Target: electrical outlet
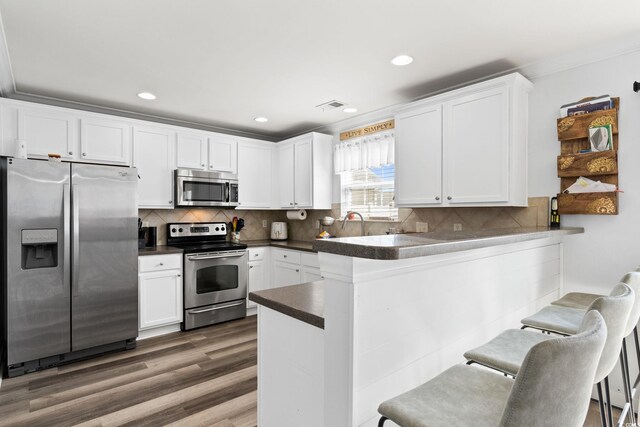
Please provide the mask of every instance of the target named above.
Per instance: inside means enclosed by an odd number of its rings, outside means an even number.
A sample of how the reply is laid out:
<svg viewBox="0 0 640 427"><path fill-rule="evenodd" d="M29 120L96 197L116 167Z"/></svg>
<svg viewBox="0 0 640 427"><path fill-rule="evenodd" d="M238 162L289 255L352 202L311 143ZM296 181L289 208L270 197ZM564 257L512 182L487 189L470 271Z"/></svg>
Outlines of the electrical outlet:
<svg viewBox="0 0 640 427"><path fill-rule="evenodd" d="M320 220L316 220L315 224L315 228L318 229L320 229Z"/></svg>
<svg viewBox="0 0 640 427"><path fill-rule="evenodd" d="M426 222L416 222L416 232L421 233L425 233L429 231L428 228L428 223Z"/></svg>
<svg viewBox="0 0 640 427"><path fill-rule="evenodd" d="M267 220L262 220L262 226L263 228L267 228Z"/></svg>
<svg viewBox="0 0 640 427"><path fill-rule="evenodd" d="M456 223L453 226L453 231L461 231L462 229L462 224Z"/></svg>

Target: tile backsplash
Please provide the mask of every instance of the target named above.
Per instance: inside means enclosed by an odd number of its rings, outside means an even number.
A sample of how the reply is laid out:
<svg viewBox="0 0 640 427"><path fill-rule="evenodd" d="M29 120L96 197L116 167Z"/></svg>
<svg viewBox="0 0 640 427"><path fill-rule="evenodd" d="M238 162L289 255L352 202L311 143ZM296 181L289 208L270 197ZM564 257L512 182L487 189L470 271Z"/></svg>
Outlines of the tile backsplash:
<svg viewBox="0 0 640 427"><path fill-rule="evenodd" d="M529 197L529 207L427 208L400 208L398 222L370 221L365 222L365 234L370 235L383 235L391 228L395 228L397 232L416 232L416 222L427 223L429 231L453 231L454 224L460 224L463 230L470 230L548 226L549 204L549 197ZM325 216L330 216L336 219L335 224L326 229L330 234L337 237L359 236L361 232L361 226L360 221L349 221L343 231L342 227L341 210L339 204L334 204L332 210L308 210L308 218L304 221L289 221L289 229L290 239L301 240L311 240L320 232L315 227L315 221Z"/></svg>
<svg viewBox="0 0 640 427"><path fill-rule="evenodd" d="M150 225L158 227L158 245L166 244L166 224L172 222L230 222L234 216L245 219L245 227L241 232L241 240L254 240L269 239L271 222L284 221L289 223L289 240L313 240L320 231L315 227L316 221L325 216L330 216L336 219L335 224L326 229L330 234L337 237L360 236L360 221L349 221L343 231L342 226L340 204L334 204L331 210L309 210L307 219L303 221L286 220L286 211L266 210L224 210L212 208L179 208L171 210L155 210L143 209L139 210L139 217ZM549 197L530 197L528 207L441 208L399 208L399 220L395 222L369 221L365 223L365 231L367 235L383 235L391 228L395 228L397 232L417 232L417 223L428 223L428 231L453 231L454 224L460 224L463 230L469 230L548 226L549 204ZM264 220L268 226L262 227Z"/></svg>
<svg viewBox="0 0 640 427"><path fill-rule="evenodd" d="M230 222L234 216L245 219L245 226L240 233L241 240L254 240L269 239L270 233L271 222L278 221L286 221L286 211L260 211L232 209L198 208L177 208L172 210L162 209L153 210L147 209L139 209L139 216L144 222L148 222L148 225L158 227L158 245L166 245L166 224L176 222ZM262 226L263 220L267 220L267 227Z"/></svg>

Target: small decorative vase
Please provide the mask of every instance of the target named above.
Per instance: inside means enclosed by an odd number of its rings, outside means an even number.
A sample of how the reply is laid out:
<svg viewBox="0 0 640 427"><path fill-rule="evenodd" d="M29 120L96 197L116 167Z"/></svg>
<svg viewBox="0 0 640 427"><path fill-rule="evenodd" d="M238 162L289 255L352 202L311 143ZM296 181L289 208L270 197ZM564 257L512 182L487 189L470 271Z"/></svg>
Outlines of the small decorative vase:
<svg viewBox="0 0 640 427"><path fill-rule="evenodd" d="M231 232L231 241L235 243L238 243L240 240L240 232Z"/></svg>

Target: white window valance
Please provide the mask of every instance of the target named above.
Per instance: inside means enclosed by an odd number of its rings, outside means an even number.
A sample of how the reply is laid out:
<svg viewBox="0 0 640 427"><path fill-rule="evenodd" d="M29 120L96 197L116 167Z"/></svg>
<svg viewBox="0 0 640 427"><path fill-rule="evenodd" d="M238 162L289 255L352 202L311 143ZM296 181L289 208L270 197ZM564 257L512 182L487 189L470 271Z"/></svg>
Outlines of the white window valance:
<svg viewBox="0 0 640 427"><path fill-rule="evenodd" d="M339 173L379 167L392 164L394 163L395 142L393 132L382 132L377 134L364 137L359 137L339 142L334 147L334 173Z"/></svg>

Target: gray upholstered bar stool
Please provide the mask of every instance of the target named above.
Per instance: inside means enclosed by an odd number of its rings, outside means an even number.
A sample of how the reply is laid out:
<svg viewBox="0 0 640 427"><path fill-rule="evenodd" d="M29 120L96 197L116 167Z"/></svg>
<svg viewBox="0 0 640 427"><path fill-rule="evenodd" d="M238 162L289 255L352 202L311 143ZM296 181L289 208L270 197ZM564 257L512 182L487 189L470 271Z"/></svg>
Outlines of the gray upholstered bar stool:
<svg viewBox="0 0 640 427"><path fill-rule="evenodd" d="M379 427L388 419L403 427L416 427L499 426L503 427L538 426L582 426L587 413L593 381L606 338L606 324L598 312L592 311L585 316L580 333L574 336L551 338L532 347L523 361L520 373L514 381L499 374L473 366L459 365L454 366L423 385L382 403L378 410L382 416L379 422Z"/></svg>
<svg viewBox="0 0 640 427"><path fill-rule="evenodd" d="M622 350L619 356L623 379L623 386L626 402L624 410L628 410L632 424L636 418L633 399L635 394L634 390L637 385L640 374L635 380L632 385L628 360L626 337L633 333L637 338L637 324L640 319L640 272L637 270L624 275L620 282L627 284L637 295L629 317L625 325L622 341ZM522 320L524 327L530 327L542 330L555 330L562 333L575 326L569 319L584 312L584 308L578 308L568 307L556 304L544 308L534 315ZM594 294L587 294L571 293L556 301L575 305L579 302L586 302L587 297ZM636 356L640 353L636 339ZM563 319L565 323L560 323L557 319Z"/></svg>
<svg viewBox="0 0 640 427"><path fill-rule="evenodd" d="M597 298L588 309L598 311L603 317L608 329L608 335L595 378L598 394L603 426L607 426L606 413L611 424L612 420L608 382L608 376L614 368L621 352L623 334L635 299L635 292L624 283L616 285L609 296ZM469 363L477 363L517 377L522 363L528 350L538 343L553 339L551 335L542 334L531 331L514 329L505 331L489 342L464 354ZM563 331L562 334L571 335L577 333L585 316L585 311L580 310L570 317L561 319L564 325L571 327L571 331ZM607 405L604 404L602 389L603 383L605 388Z"/></svg>
<svg viewBox="0 0 640 427"><path fill-rule="evenodd" d="M623 341L623 353L625 360L625 366L629 383L628 387L632 390L631 395L633 399L640 380L640 340L638 336L638 329L637 324L638 320L636 316L640 317L640 267L634 271L626 274L620 281L625 283L631 287L636 293L636 301L628 322ZM574 292L565 294L562 298L551 303L552 305L586 310L593 301L602 295L595 294ZM638 374L633 382L631 382L626 341L626 338L631 334L633 334L636 355L636 359L638 363Z"/></svg>

